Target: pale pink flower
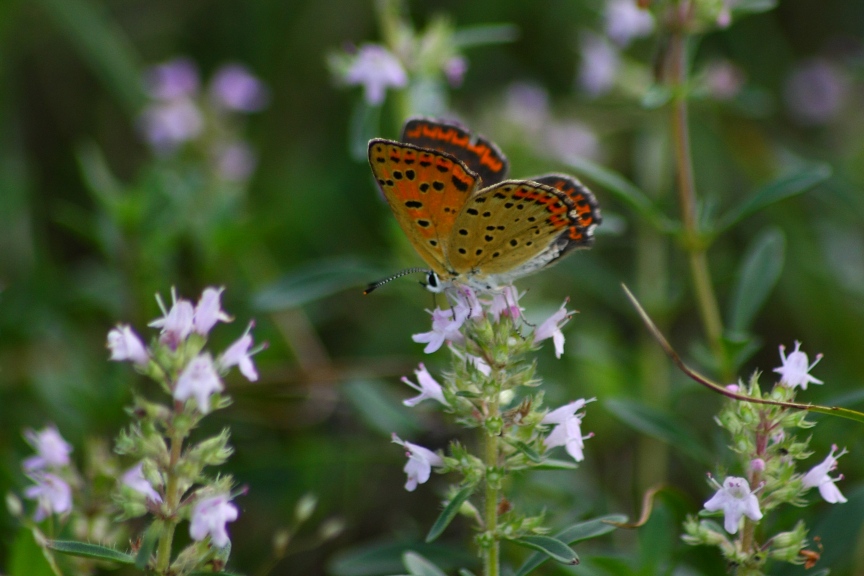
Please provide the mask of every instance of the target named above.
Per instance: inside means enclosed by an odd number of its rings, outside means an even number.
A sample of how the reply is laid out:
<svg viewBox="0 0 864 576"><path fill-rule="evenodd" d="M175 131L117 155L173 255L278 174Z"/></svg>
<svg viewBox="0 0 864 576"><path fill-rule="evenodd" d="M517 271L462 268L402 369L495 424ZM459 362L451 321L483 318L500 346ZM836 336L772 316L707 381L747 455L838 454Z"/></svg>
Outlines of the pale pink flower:
<svg viewBox="0 0 864 576"><path fill-rule="evenodd" d="M64 514L72 509L72 497L70 485L61 478L51 473L40 473L32 477L36 484L25 489L24 493L26 497L37 501L37 508L34 515L34 520L38 522L53 514Z"/></svg>
<svg viewBox="0 0 864 576"><path fill-rule="evenodd" d="M653 32L655 25L654 19L650 11L639 8L635 0L610 0L606 3L605 18L605 26L606 34L619 46L626 47L633 39L648 36Z"/></svg>
<svg viewBox="0 0 864 576"><path fill-rule="evenodd" d="M410 407L414 406L426 399L433 399L446 406L450 406L444 396L442 387L431 375L426 368L423 363L419 363L419 369L414 371L417 379L416 384L406 377L401 378L403 382L421 393L413 398L404 400L403 404Z"/></svg>
<svg viewBox="0 0 864 576"><path fill-rule="evenodd" d="M569 455L577 462L584 460L584 440L591 436L583 436L581 430L581 423L584 413L578 413L587 403L596 400L593 398L588 400L580 399L558 408L546 414L540 423L554 425L553 429L544 440L545 447L549 449L559 446L564 446Z"/></svg>
<svg viewBox="0 0 864 576"><path fill-rule="evenodd" d="M234 319L226 314L221 308L221 294L224 290L224 287L217 288L207 287L203 292L201 297L194 310L193 321L193 328L195 332L206 336L216 323L220 321L225 322L230 322Z"/></svg>
<svg viewBox="0 0 864 576"><path fill-rule="evenodd" d="M217 105L230 110L242 112L253 112L261 110L267 105L269 97L268 92L263 83L244 66L236 63L232 63L223 66L218 70L211 81L210 88L210 93L213 100Z"/></svg>
<svg viewBox="0 0 864 576"><path fill-rule="evenodd" d="M818 57L799 64L787 79L784 89L785 100L791 114L802 125L816 125L828 123L840 113L848 97L849 88L847 79L839 68L830 61Z"/></svg>
<svg viewBox="0 0 864 576"><path fill-rule="evenodd" d="M802 481L803 486L807 488L818 487L821 495L823 499L830 503L845 503L847 500L836 486L836 481L843 479L842 475L836 478L832 478L828 473L836 469L838 459L848 452L845 449L835 456L834 452L838 449L836 445L833 445L831 451L824 461L814 467L803 476Z"/></svg>
<svg viewBox="0 0 864 576"><path fill-rule="evenodd" d="M822 353L818 354L812 364L808 364L809 360L807 354L800 351L800 342L795 340L795 350L786 357L785 346L781 344L779 348L782 361L782 366L774 369L775 372L781 375L781 384L787 387L792 388L799 386L806 391L808 383L819 384L823 384L823 382L808 374L822 358Z"/></svg>
<svg viewBox="0 0 864 576"><path fill-rule="evenodd" d="M561 327L569 320L571 313L566 310L567 301L565 300L560 309L537 327L534 332L533 344L537 344L542 341L551 337L554 345L556 358L560 358L563 353L563 348L565 340Z"/></svg>
<svg viewBox="0 0 864 576"><path fill-rule="evenodd" d="M765 461L761 458L755 458L751 460L750 467L754 472L760 472L764 471L765 467Z"/></svg>
<svg viewBox="0 0 864 576"><path fill-rule="evenodd" d="M183 299L177 300L175 297L172 307L163 317L149 323L148 326L156 328L161 328L161 335L160 340L173 349L176 349L179 344L188 337L194 327L194 320L195 310L191 302Z"/></svg>
<svg viewBox="0 0 864 576"><path fill-rule="evenodd" d="M203 414L207 414L210 410L210 397L213 393L222 391L224 387L217 373L211 356L205 353L191 360L179 377L172 396L179 401L185 401L192 397L196 400L198 410Z"/></svg>
<svg viewBox="0 0 864 576"><path fill-rule="evenodd" d="M712 512L722 510L724 514L724 529L731 534L737 533L742 516L746 516L754 521L760 520L763 516L759 508L759 502L745 478L735 477L727 477L722 486L713 481L718 490L704 505L705 509Z"/></svg>
<svg viewBox="0 0 864 576"><path fill-rule="evenodd" d="M421 446L402 440L394 433L392 436L392 441L404 447L408 461L403 469L407 476L407 480L405 485L405 489L410 492L415 490L418 484L422 484L428 481L431 475L431 470L433 466L442 466L444 462L442 458L434 452Z"/></svg>
<svg viewBox="0 0 864 576"><path fill-rule="evenodd" d="M468 306L460 303L449 310L444 311L438 308L431 312L432 318L432 331L424 333L414 334L411 339L415 342L428 344L424 349L424 353L430 354L438 350L446 341L461 343L465 339L460 331L462 325L468 317L470 312Z"/></svg>
<svg viewBox="0 0 864 576"><path fill-rule="evenodd" d="M107 346L111 353L110 361L123 361L130 360L135 364L141 366L146 366L150 359L146 349L143 343L137 334L127 325L118 325L117 327L109 331L107 338Z"/></svg>
<svg viewBox="0 0 864 576"><path fill-rule="evenodd" d="M204 119L200 110L192 100L182 98L165 102L160 102L149 105L142 111L139 122L140 129L148 143L160 154L171 154L182 144L196 138L202 133L204 126Z"/></svg>
<svg viewBox="0 0 864 576"><path fill-rule="evenodd" d="M73 449L62 437L56 427L50 425L38 432L29 429L24 432L25 439L36 451L36 455L26 458L22 464L25 471L34 471L59 468L69 465L70 461L69 456Z"/></svg>
<svg viewBox="0 0 864 576"><path fill-rule="evenodd" d="M742 70L738 66L727 60L715 60L707 65L703 72L705 85L711 96L717 100L730 100L739 94L745 82L745 76Z"/></svg>
<svg viewBox="0 0 864 576"><path fill-rule="evenodd" d="M250 332L252 326L251 323L246 333L231 345L219 358L217 362L220 368L227 369L234 365L238 366L241 373L250 381L255 382L258 378L258 374L252 360L249 350L252 347L253 339Z"/></svg>
<svg viewBox="0 0 864 576"><path fill-rule="evenodd" d="M507 285L500 292L494 293L492 299L486 302L488 308L488 312L496 322L500 321L501 315L508 316L514 320L519 319L522 315L523 309L519 305L519 300L522 295L514 285Z"/></svg>
<svg viewBox="0 0 864 576"><path fill-rule="evenodd" d="M387 87L401 88L407 85L408 77L400 61L390 52L385 48L379 45L368 44L360 47L350 67L347 71L344 78L348 84L364 86L364 97L367 103L374 106L383 104Z"/></svg>
<svg viewBox="0 0 864 576"><path fill-rule="evenodd" d="M210 498L203 499L195 504L192 514L190 525L190 536L196 541L203 541L209 534L213 543L216 547L223 548L230 542L226 527L226 523L235 521L238 516L238 510L229 500L228 495L218 495Z"/></svg>
<svg viewBox="0 0 864 576"><path fill-rule="evenodd" d="M194 96L198 92L199 82L197 67L191 59L184 57L180 57L150 68L145 73L144 78L145 90L151 98L165 101Z"/></svg>
<svg viewBox="0 0 864 576"><path fill-rule="evenodd" d="M479 300L474 290L466 286L460 286L455 289L455 298L457 307L462 305L468 309L468 318L475 319L483 316L483 309Z"/></svg>
<svg viewBox="0 0 864 576"><path fill-rule="evenodd" d="M162 498L144 476L143 471L143 462L139 462L137 465L131 468L124 473L121 479L122 483L128 486L137 492L142 494L150 501L157 504L162 503Z"/></svg>
<svg viewBox="0 0 864 576"><path fill-rule="evenodd" d="M583 32L580 39L581 62L578 77L578 83L584 92L593 97L598 97L610 91L614 85L620 66L620 56L618 50L605 39L595 34L588 32Z"/></svg>
<svg viewBox="0 0 864 576"><path fill-rule="evenodd" d="M455 87L461 86L464 76L468 69L468 60L461 56L454 56L446 61L444 65L444 73L450 86Z"/></svg>

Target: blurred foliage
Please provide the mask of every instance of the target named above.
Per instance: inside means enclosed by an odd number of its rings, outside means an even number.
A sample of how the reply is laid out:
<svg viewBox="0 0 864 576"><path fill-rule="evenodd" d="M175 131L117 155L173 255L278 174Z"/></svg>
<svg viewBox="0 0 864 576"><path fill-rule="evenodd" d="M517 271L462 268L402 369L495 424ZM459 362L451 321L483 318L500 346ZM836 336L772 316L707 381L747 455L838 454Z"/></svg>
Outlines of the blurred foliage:
<svg viewBox="0 0 864 576"><path fill-rule="evenodd" d="M419 263L376 190L367 165L350 157L360 89L336 87L326 65L328 53L381 38L372 0L190 1L8 0L0 4L0 422L0 491L21 490L25 482L19 463L28 451L19 431L53 422L77 448L90 436L113 437L125 421L131 371L106 362L105 335L118 320L140 326L158 314L153 292L196 294L206 285L226 285L224 308L241 318L256 317L256 338L271 344L256 360L263 375L259 384L228 382L236 402L213 427L231 426L236 452L229 472L251 488L232 532L235 568L251 575L268 563L274 533L291 522L295 503L310 490L320 499L311 527L334 515L345 519L346 531L320 548L299 546L272 573L367 575L401 571L403 551L412 550L447 568L472 567L458 519L434 546L421 543L437 513L434 481L410 495L402 489L402 453L389 444L389 431L410 432L426 446L441 447L454 433L433 413L400 405L407 392L398 380L424 358L410 334L427 330L430 296L410 281L395 282L365 298L361 287L382 275ZM586 444L587 461L575 472L552 471L518 479L511 488L526 509L545 510L556 527L611 512L637 517L642 492L656 481L681 490L640 529L575 548L584 562L575 570L544 563L541 574L659 574L682 568L708 576L725 573L715 551L686 548L678 538L681 520L708 499L706 453L724 454L724 438L713 420L721 401L670 370L618 287L628 283L682 351L711 371L694 305L686 259L662 223L677 220L664 95L650 93L651 65L663 41L639 39L626 52L627 80L605 95L591 99L575 86L584 29L602 30L601 0L478 0L405 3L418 30L444 14L455 30L509 23L519 32L511 42L465 48L469 69L448 100L465 122L495 140L510 158L516 178L550 170L577 171L595 189L605 217L594 248L521 283L530 317L540 319L567 295L581 312L567 327L566 355L557 361L547 349L539 360L551 403L597 396L583 426L597 434ZM826 354L815 373L827 384L809 389L802 400L861 408L860 375L864 373L864 168L862 2L788 0L700 38L693 57L696 76L711 62L728 59L742 72L743 88L733 99L693 98L690 122L700 212L718 234L707 256L741 377L779 365L777 346L801 339L807 352ZM143 68L180 55L190 56L207 75L227 60L243 62L270 87L270 107L249 119L248 137L261 157L250 186L219 204L191 175L154 158L136 132ZM824 565L837 575L862 573L863 431L848 421L819 418L815 463L834 441L853 454L841 462L847 505L818 504L800 511L824 546ZM596 136L597 152L586 159L544 153L508 119L505 94L519 81L547 91L551 113L562 124L578 120ZM803 121L789 105L789 75L813 57L831 61L847 84L841 110L824 122ZM4 510L0 515L0 565L12 570L34 547ZM377 136L396 137L402 111L389 99L380 113ZM504 553L518 567L532 552L513 547ZM775 519L791 528L796 516Z"/></svg>

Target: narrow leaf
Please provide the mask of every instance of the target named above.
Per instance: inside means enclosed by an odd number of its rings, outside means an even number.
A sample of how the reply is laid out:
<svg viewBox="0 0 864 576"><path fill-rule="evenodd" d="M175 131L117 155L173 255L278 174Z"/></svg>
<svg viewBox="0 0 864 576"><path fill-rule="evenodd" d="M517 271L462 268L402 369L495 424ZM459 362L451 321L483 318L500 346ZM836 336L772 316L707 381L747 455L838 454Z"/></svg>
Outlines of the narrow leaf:
<svg viewBox="0 0 864 576"><path fill-rule="evenodd" d="M142 538L141 545L135 559L135 565L137 569L141 570L145 569L156 547L160 535L164 526L162 521L157 520L150 525L145 532Z"/></svg>
<svg viewBox="0 0 864 576"><path fill-rule="evenodd" d="M555 538L570 545L606 534L616 529L615 525L609 523L621 523L626 522L627 516L619 514L614 514L575 524L557 533ZM538 552L530 555L517 572L515 576L526 576L549 558L545 554Z"/></svg>
<svg viewBox="0 0 864 576"><path fill-rule="evenodd" d="M463 488L450 500L434 523L426 537L426 543L434 541L446 528L458 513L460 508L465 501L469 498L476 488L476 485L470 485Z"/></svg>
<svg viewBox="0 0 864 576"><path fill-rule="evenodd" d="M538 466L534 467L534 469L543 470L573 470L578 469L578 465L574 462L569 460L551 459L547 459L542 461Z"/></svg>
<svg viewBox="0 0 864 576"><path fill-rule="evenodd" d="M716 228L716 234L720 233L758 211L772 204L804 192L815 185L827 179L831 174L831 167L825 164L814 164L806 167L793 173L785 175L758 189L742 204L731 210L719 219Z"/></svg>
<svg viewBox="0 0 864 576"><path fill-rule="evenodd" d="M412 576L447 576L444 572L429 560L417 553L409 551L403 555L403 562L406 568Z"/></svg>
<svg viewBox="0 0 864 576"><path fill-rule="evenodd" d="M574 565L579 563L579 557L567 544L555 538L547 536L536 536L532 535L510 540L512 542L530 548L537 550L560 563Z"/></svg>
<svg viewBox="0 0 864 576"><path fill-rule="evenodd" d="M476 576L474 573L469 570L464 568L460 568L458 572L460 576Z"/></svg>
<svg viewBox="0 0 864 576"><path fill-rule="evenodd" d="M124 564L135 564L135 557L129 554L121 552L112 548L94 544L74 541L68 541L50 540L46 543L49 548L59 552L75 556L85 557L116 562Z"/></svg>
<svg viewBox="0 0 864 576"><path fill-rule="evenodd" d="M516 440L514 441L510 441L509 443L523 454L530 460L535 463L539 463L543 461L542 457L538 452L522 441Z"/></svg>
<svg viewBox="0 0 864 576"><path fill-rule="evenodd" d="M748 249L744 256L732 297L728 325L731 330L743 332L749 330L754 318L763 305L779 279L783 267L785 250L785 237L782 231L773 227L759 235Z"/></svg>

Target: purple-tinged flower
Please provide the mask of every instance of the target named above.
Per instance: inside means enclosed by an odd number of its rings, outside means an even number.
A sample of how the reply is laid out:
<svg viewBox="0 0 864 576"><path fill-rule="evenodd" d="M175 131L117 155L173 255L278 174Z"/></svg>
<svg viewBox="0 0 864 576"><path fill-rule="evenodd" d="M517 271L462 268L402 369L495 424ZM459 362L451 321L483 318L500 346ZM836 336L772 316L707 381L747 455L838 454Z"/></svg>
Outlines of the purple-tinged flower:
<svg viewBox="0 0 864 576"><path fill-rule="evenodd" d="M589 32L583 32L580 41L581 63L578 76L578 83L582 90L592 97L598 97L610 91L614 85L617 74L620 67L620 57L617 49L608 42L605 38Z"/></svg>
<svg viewBox="0 0 864 576"><path fill-rule="evenodd" d="M403 404L410 407L414 406L426 399L433 399L446 406L450 406L445 398L443 392L441 385L433 378L426 368L423 363L419 363L419 369L414 372L417 379L417 385L406 377L401 378L403 382L418 391L420 395L413 398L404 400Z"/></svg>
<svg viewBox="0 0 864 576"><path fill-rule="evenodd" d="M844 448L840 453L835 456L834 452L838 449L836 445L832 445L831 451L824 461L814 467L803 476L802 481L803 486L807 488L818 487L821 495L823 499L830 503L845 503L847 500L836 486L836 481L843 479L842 475L836 478L832 478L828 473L837 468L837 460L848 451Z"/></svg>
<svg viewBox="0 0 864 576"><path fill-rule="evenodd" d="M755 458L751 460L750 465L751 470L755 472L761 472L765 470L765 461L761 458Z"/></svg>
<svg viewBox="0 0 864 576"><path fill-rule="evenodd" d="M593 398L588 400L580 399L558 408L546 414L540 423L554 425L553 429L544 440L545 447L549 449L559 446L564 446L569 455L577 462L584 460L584 440L591 437L591 435L583 436L581 430L581 423L584 413L578 413L587 403L596 400Z"/></svg>
<svg viewBox="0 0 864 576"><path fill-rule="evenodd" d="M703 73L705 85L709 93L714 99L723 101L732 99L740 93L745 81L745 76L743 71L739 67L727 60L715 60L707 65Z"/></svg>
<svg viewBox="0 0 864 576"><path fill-rule="evenodd" d="M564 160L575 157L597 158L599 150L599 141L597 135L586 125L578 121L558 121L548 126L543 136L543 146L549 154L556 158Z"/></svg>
<svg viewBox="0 0 864 576"><path fill-rule="evenodd" d="M131 468L124 473L121 479L122 483L128 486L134 490L144 495L146 499L153 503L158 504L163 501L161 496L153 487L144 476L143 471L143 462L139 462L137 465Z"/></svg>
<svg viewBox="0 0 864 576"><path fill-rule="evenodd" d="M139 121L139 125L144 137L157 153L164 154L171 154L182 144L196 138L202 133L204 126L204 120L201 112L195 103L187 99L179 99L171 101L153 104L145 108L141 114Z"/></svg>
<svg viewBox="0 0 864 576"><path fill-rule="evenodd" d="M364 97L367 103L374 106L383 104L387 87L401 88L407 85L408 77L400 61L385 48L379 45L369 44L360 47L351 66L347 71L344 78L349 85L364 85Z"/></svg>
<svg viewBox="0 0 864 576"><path fill-rule="evenodd" d="M808 358L807 354L799 350L801 343L795 340L795 350L786 357L785 346L781 344L779 348L782 361L782 366L774 369L775 372L781 375L781 379L780 384L793 389L798 385L805 391L809 383L818 384L823 384L823 382L810 375L809 373L821 359L823 355L818 353L812 364L808 364Z"/></svg>
<svg viewBox="0 0 864 576"><path fill-rule="evenodd" d="M36 451L36 455L26 458L22 464L24 470L29 472L50 469L56 469L69 465L70 461L69 455L73 449L62 437L54 426L50 425L38 432L29 429L24 431L24 436L27 441Z"/></svg>
<svg viewBox="0 0 864 576"><path fill-rule="evenodd" d="M556 358L560 358L563 353L563 348L565 340L561 328L570 319L571 313L566 310L567 299L560 309L542 323L535 329L533 341L536 344L551 337L553 340Z"/></svg>
<svg viewBox="0 0 864 576"><path fill-rule="evenodd" d="M150 359L146 349L143 343L136 333L127 325L118 325L117 327L109 331L107 338L107 346L111 353L110 361L123 361L130 360L135 364L141 366L146 366Z"/></svg>
<svg viewBox="0 0 864 576"><path fill-rule="evenodd" d="M650 11L639 8L634 0L611 0L606 4L605 17L605 26L606 34L617 44L622 47L626 47L633 39L648 36L653 32L655 25L654 19Z"/></svg>
<svg viewBox="0 0 864 576"><path fill-rule="evenodd" d="M442 458L434 452L421 446L402 440L394 433L391 438L393 442L402 446L405 448L408 461L403 469L407 476L407 480L405 485L405 489L410 492L414 491L418 484L422 484L428 481L431 475L431 468L434 466L442 466L444 462Z"/></svg>
<svg viewBox="0 0 864 576"><path fill-rule="evenodd" d="M460 286L455 288L455 298L457 306L465 306L468 310L468 318L475 319L483 316L483 309L475 291L467 286Z"/></svg>
<svg viewBox="0 0 864 576"><path fill-rule="evenodd" d="M193 61L189 58L181 57L150 68L145 73L144 79L145 89L148 95L154 99L165 101L191 97L197 93L199 85L199 80L197 68Z"/></svg>
<svg viewBox="0 0 864 576"><path fill-rule="evenodd" d="M468 63L467 59L461 56L454 56L446 61L444 65L444 73L450 86L455 87L461 86L464 76L468 69Z"/></svg>
<svg viewBox="0 0 864 576"><path fill-rule="evenodd" d="M740 389L739 385L732 383L734 384L729 384L725 386L725 389L730 392L734 393L738 393Z"/></svg>
<svg viewBox="0 0 864 576"><path fill-rule="evenodd" d="M835 118L847 100L848 84L841 71L832 63L823 59L815 58L799 64L786 80L784 91L784 97L790 112L798 122L804 125L815 125L824 124Z"/></svg>
<svg viewBox="0 0 864 576"><path fill-rule="evenodd" d="M160 305L163 309L163 317L149 323L148 326L156 328L161 328L161 335L160 340L173 349L176 349L179 344L188 337L194 327L194 323L195 309L191 303L184 299L177 300L172 289L172 297L174 300L171 310L166 313L161 301L157 299Z"/></svg>
<svg viewBox="0 0 864 576"><path fill-rule="evenodd" d="M244 182L249 179L257 166L258 161L257 156L252 147L245 142L239 140L217 147L215 151L215 160L216 170L219 176L224 180L230 182Z"/></svg>
<svg viewBox="0 0 864 576"><path fill-rule="evenodd" d="M245 334L236 341L221 355L217 361L218 366L224 370L236 365L244 376L250 381L255 382L258 378L258 374L254 365L249 351L253 343L253 339L250 332L253 325L251 323Z"/></svg>
<svg viewBox="0 0 864 576"><path fill-rule="evenodd" d="M501 292L494 293L492 299L487 302L488 308L488 312L493 318L495 322L500 321L501 316L508 316L514 320L521 318L523 310L519 305L519 300L522 295L514 285L504 286Z"/></svg>
<svg viewBox="0 0 864 576"><path fill-rule="evenodd" d="M225 65L218 70L211 81L210 93L213 100L217 105L230 110L241 112L254 112L262 110L267 104L270 97L264 84L243 65L233 63Z"/></svg>
<svg viewBox="0 0 864 576"><path fill-rule="evenodd" d="M745 478L735 477L727 477L721 487L713 478L712 480L718 490L704 505L705 509L712 512L722 510L724 514L724 529L731 534L737 533L742 516L746 516L754 521L760 520L763 516L759 508L759 502Z"/></svg>
<svg viewBox="0 0 864 576"><path fill-rule="evenodd" d="M203 414L207 414L210 410L210 397L213 393L222 391L224 387L217 373L211 356L205 353L191 360L179 377L173 393L174 400L185 401L192 397L196 399L198 410Z"/></svg>
<svg viewBox="0 0 864 576"><path fill-rule="evenodd" d="M53 514L63 514L71 510L72 504L71 487L61 478L51 473L39 473L32 477L36 484L26 488L24 493L26 497L37 501L37 508L34 515L34 520L38 522Z"/></svg>
<svg viewBox="0 0 864 576"><path fill-rule="evenodd" d="M504 106L504 116L509 121L530 133L538 132L546 123L549 119L549 99L548 92L541 86L526 82L518 82L510 85L506 90Z"/></svg>
<svg viewBox="0 0 864 576"><path fill-rule="evenodd" d="M224 287L217 288L207 287L203 292L201 297L194 310L193 319L193 328L195 332L206 336L216 323L220 321L225 322L230 322L234 319L221 309L221 294L224 290Z"/></svg>
<svg viewBox="0 0 864 576"><path fill-rule="evenodd" d="M445 311L438 308L431 312L432 318L432 331L412 335L412 341L419 343L427 343L423 353L430 354L438 350L446 341L461 342L465 339L459 330L469 315L469 308L463 304L457 304L453 309Z"/></svg>
<svg viewBox="0 0 864 576"><path fill-rule="evenodd" d="M230 542L226 527L226 523L235 521L238 516L238 510L229 500L228 495L218 495L198 501L193 509L190 525L190 536L196 541L203 541L209 534L213 543L216 547L223 548Z"/></svg>

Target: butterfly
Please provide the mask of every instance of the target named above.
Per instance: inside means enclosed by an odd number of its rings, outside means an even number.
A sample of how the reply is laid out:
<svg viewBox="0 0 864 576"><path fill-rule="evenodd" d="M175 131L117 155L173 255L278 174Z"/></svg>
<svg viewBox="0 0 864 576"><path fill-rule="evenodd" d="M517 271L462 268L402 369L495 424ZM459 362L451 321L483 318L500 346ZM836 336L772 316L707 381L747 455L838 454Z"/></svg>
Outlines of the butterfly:
<svg viewBox="0 0 864 576"><path fill-rule="evenodd" d="M602 220L597 201L591 191L573 177L561 174L550 174L522 180L506 180L509 162L495 144L456 123L419 117L409 119L403 127L401 141L376 138L368 143L368 156L373 175L404 233L430 269L412 269L370 285L366 293L386 282L407 273L422 271L427 274L427 288L433 292L440 292L454 285L465 285L476 291L492 290L553 264L575 249L589 248L593 243L595 230Z"/></svg>

